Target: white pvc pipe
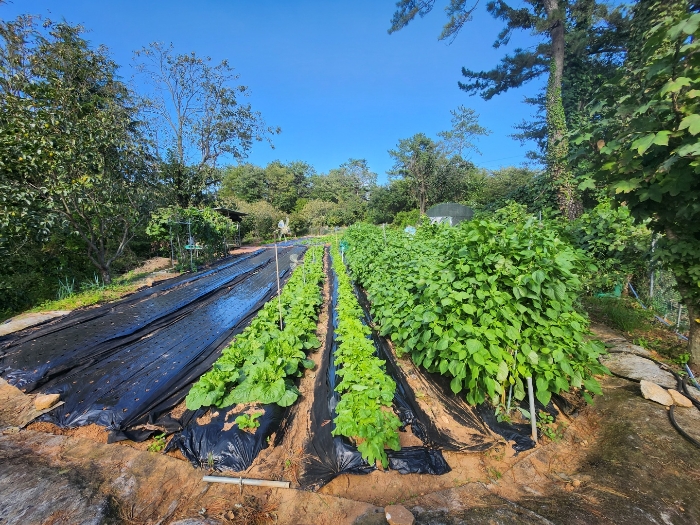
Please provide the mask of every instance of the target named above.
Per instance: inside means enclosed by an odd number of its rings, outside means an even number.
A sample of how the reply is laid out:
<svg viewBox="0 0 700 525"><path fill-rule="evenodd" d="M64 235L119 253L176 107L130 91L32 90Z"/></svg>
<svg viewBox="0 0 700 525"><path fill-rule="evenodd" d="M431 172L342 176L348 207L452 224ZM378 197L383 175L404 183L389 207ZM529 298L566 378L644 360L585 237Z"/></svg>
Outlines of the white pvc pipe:
<svg viewBox="0 0 700 525"><path fill-rule="evenodd" d="M532 380L532 377L528 376L526 379L528 390L529 403L530 409L531 431L531 436L536 445L537 443L537 430L536 417L534 396Z"/></svg>
<svg viewBox="0 0 700 525"><path fill-rule="evenodd" d="M239 485L258 486L278 488L290 488L290 482L286 481L274 481L257 479L211 476L204 476L202 481L216 483L225 483Z"/></svg>

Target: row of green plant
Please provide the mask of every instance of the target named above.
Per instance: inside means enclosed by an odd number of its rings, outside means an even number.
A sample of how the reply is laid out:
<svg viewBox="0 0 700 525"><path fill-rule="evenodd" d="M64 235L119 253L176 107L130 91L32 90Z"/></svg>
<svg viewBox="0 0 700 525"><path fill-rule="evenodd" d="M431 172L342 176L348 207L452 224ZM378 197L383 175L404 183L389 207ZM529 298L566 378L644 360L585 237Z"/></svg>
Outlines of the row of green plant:
<svg viewBox="0 0 700 525"><path fill-rule="evenodd" d="M387 374L384 368L384 361L375 356L375 347L368 337L371 329L360 321L363 313L355 295L338 247L333 245L333 266L338 282L338 297L336 309L338 320L335 336L338 346L335 353L335 362L338 369L336 374L342 378L335 390L342 396L336 407L335 428L332 435L342 435L353 439L357 444L358 450L371 466L379 459L385 469L388 465L388 459L384 447L400 450L398 430L401 426L401 422L391 409L396 388L396 384Z"/></svg>
<svg viewBox="0 0 700 525"><path fill-rule="evenodd" d="M275 403L281 406L290 406L300 396L293 379L301 376L305 368L313 368L314 362L307 358L307 352L319 347L320 343L315 334L319 308L322 303L321 286L324 278L323 265L323 246L313 246L306 252L303 265L297 266L278 299L274 298L265 305L248 326L222 353L211 369L194 384L186 398L187 409L195 410L203 406L225 407L233 404L258 402L266 404Z"/></svg>
<svg viewBox="0 0 700 525"><path fill-rule="evenodd" d="M470 221L453 228L443 225L422 225L414 236L394 231L385 231L369 225L356 225L348 229L344 237L349 247L346 258L354 277L366 290L382 334L390 336L399 355L409 354L417 365L452 378L451 387L455 394L466 390L466 401L476 405L488 399L495 405L502 404L509 386L513 386L514 397L521 401L525 396L524 377L532 376L536 386L536 397L546 405L553 394L573 387L580 389L588 402L601 391L594 375L608 372L596 359L605 349L597 342L585 340L589 320L574 309L574 302L582 287L580 273L594 271L583 253L560 239L557 232L514 205L494 214L491 220Z"/></svg>

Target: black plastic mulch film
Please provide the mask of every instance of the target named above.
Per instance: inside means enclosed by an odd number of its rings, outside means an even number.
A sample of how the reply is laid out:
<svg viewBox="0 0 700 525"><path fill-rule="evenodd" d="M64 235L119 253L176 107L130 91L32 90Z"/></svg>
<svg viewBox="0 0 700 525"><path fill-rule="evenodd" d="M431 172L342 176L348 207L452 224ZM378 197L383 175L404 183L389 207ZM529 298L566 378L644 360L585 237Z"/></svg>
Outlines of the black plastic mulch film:
<svg viewBox="0 0 700 525"><path fill-rule="evenodd" d="M323 359L316 377L310 427L312 434L306 445L305 455L308 459L300 479L301 486L316 490L337 476L344 473L365 474L375 470L376 466L368 464L354 446L344 437L331 435L334 428L335 408L341 397L335 390L338 381L334 357L337 345L334 335L338 320L335 307L337 302L337 279L331 263L331 303L329 313L329 322ZM398 451L387 451L390 469L403 473L442 474L449 472L450 468L439 450L425 447L405 447ZM412 393L402 386L391 367L387 371L397 383L397 389L394 399L394 410L399 416L404 426L411 425L412 429L425 429L423 418L413 408L415 401ZM413 432L421 439L424 432ZM379 347L376 347L380 357L384 359Z"/></svg>
<svg viewBox="0 0 700 525"><path fill-rule="evenodd" d="M191 384L210 368L227 342L244 328L252 317L276 292L274 251L268 249L226 260L203 272L174 279L137 293L119 302L97 308L77 311L56 322L0 339L0 374L10 383L29 392L60 393L64 404L41 417L62 427L74 427L95 423L111 429L110 441L127 438L134 440L145 440L154 430L137 428L146 424L161 426L173 432L182 426L166 414L185 397ZM283 280L289 275L289 255L304 253L305 247L280 248L280 275Z"/></svg>

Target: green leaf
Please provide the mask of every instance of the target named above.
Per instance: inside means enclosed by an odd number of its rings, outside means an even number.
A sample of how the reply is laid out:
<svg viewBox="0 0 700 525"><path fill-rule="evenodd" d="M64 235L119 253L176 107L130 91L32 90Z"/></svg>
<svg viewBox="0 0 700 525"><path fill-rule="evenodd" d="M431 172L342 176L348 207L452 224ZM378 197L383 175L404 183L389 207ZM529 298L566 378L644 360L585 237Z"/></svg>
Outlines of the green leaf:
<svg viewBox="0 0 700 525"><path fill-rule="evenodd" d="M548 405L551 399L551 392L547 390L537 390L536 394L536 398L544 405Z"/></svg>
<svg viewBox="0 0 700 525"><path fill-rule="evenodd" d="M544 282L546 278L546 274L541 270L536 270L532 275L533 280L539 285L540 285Z"/></svg>
<svg viewBox="0 0 700 525"><path fill-rule="evenodd" d="M484 347L482 343L478 340L474 339L469 339L465 342L465 346L468 352L471 354L477 353L484 349Z"/></svg>
<svg viewBox="0 0 700 525"><path fill-rule="evenodd" d="M501 361L499 364L497 375L497 381L502 382L504 382L507 378L509 374L509 370L507 365L505 361Z"/></svg>
<svg viewBox="0 0 700 525"><path fill-rule="evenodd" d="M680 91L683 87L691 85L691 79L686 77L677 77L679 78L669 80L663 87L660 92L661 95L664 95L668 93L674 93Z"/></svg>
<svg viewBox="0 0 700 525"><path fill-rule="evenodd" d="M623 193L629 193L639 188L641 180L634 178L631 179L619 181L611 185L611 188L614 189L616 194Z"/></svg>
<svg viewBox="0 0 700 525"><path fill-rule="evenodd" d="M667 146L669 141L669 136L671 135L671 131L667 131L663 130L665 131L660 131L656 133L653 143L653 144Z"/></svg>
<svg viewBox="0 0 700 525"><path fill-rule="evenodd" d="M287 389L283 394L276 402L280 407L286 407L290 406L295 403L299 395L299 391L295 389Z"/></svg>
<svg viewBox="0 0 700 525"><path fill-rule="evenodd" d="M591 190L595 189L595 182L593 178L587 177L586 176L579 184L577 188L581 191L583 191L587 189L591 189Z"/></svg>
<svg viewBox="0 0 700 525"><path fill-rule="evenodd" d="M653 145L657 134L649 133L635 140L631 145L631 149L637 150L638 154L642 154L652 145Z"/></svg>
<svg viewBox="0 0 700 525"><path fill-rule="evenodd" d="M696 114L692 114L685 117L681 122L679 126L679 130L688 129L689 133L694 136L700 133L700 115ZM667 139L666 144L669 143Z"/></svg>
<svg viewBox="0 0 700 525"><path fill-rule="evenodd" d="M454 394L458 394L463 388L463 387L461 379L455 377L455 378L452 379L450 383L450 387Z"/></svg>
<svg viewBox="0 0 700 525"><path fill-rule="evenodd" d="M583 384L586 390L594 394L598 395L602 395L603 393L598 382L593 378L587 378L589 379L584 379Z"/></svg>

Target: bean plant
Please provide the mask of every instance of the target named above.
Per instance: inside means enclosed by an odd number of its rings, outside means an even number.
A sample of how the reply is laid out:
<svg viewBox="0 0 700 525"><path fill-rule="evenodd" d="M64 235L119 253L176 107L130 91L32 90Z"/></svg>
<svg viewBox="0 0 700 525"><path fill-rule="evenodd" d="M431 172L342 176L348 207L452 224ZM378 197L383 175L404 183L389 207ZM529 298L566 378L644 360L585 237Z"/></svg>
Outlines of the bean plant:
<svg viewBox="0 0 700 525"><path fill-rule="evenodd" d="M507 210L495 214L492 220L473 220L454 227L443 225L422 225L413 237L402 232L386 231L386 238L380 228L360 224L349 228L344 237L349 247L345 256L354 277L366 290L375 320L381 327L381 334L391 337L398 355L409 355L416 365L451 378L450 387L455 394L463 392L470 405L479 404L488 399L495 405L502 404L510 385L517 400L525 399L525 377L533 376L537 400L547 405L553 393L578 388L588 402L602 391L594 375L608 372L597 360L605 350L600 343L587 339L588 321L574 306L582 286L580 274L595 271L583 253L560 239L556 231L532 217L523 216L522 210Z"/></svg>

